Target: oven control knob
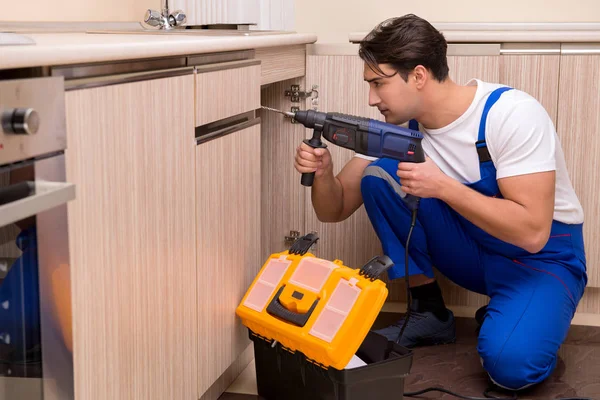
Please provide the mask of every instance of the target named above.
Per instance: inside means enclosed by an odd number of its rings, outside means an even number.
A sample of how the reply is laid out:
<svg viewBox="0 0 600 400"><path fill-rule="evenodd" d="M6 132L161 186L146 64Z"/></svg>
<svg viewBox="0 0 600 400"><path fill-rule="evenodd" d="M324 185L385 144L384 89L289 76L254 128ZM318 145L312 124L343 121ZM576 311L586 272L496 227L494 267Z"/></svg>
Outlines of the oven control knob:
<svg viewBox="0 0 600 400"><path fill-rule="evenodd" d="M37 133L40 123L39 115L33 108L17 108L15 109L9 110L2 113L1 121L2 127L5 133L31 135Z"/></svg>

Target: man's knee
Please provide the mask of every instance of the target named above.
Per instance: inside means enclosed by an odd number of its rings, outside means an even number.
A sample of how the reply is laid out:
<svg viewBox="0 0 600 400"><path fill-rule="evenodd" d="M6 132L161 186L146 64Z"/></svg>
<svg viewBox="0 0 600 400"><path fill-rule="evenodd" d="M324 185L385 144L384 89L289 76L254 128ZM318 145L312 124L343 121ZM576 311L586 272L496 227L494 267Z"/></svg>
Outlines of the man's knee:
<svg viewBox="0 0 600 400"><path fill-rule="evenodd" d="M478 350L484 368L493 382L499 386L511 390L520 390L544 381L553 371L556 365L557 353L545 348L540 345L543 341L537 342L531 338L524 338L520 340L508 339L497 337L480 338Z"/></svg>

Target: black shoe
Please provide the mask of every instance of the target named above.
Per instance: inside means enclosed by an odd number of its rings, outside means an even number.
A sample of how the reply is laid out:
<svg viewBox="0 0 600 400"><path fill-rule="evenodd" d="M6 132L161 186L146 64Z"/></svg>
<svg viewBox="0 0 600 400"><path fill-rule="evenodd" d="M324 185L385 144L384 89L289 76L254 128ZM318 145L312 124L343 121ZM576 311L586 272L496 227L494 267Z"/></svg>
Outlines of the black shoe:
<svg viewBox="0 0 600 400"><path fill-rule="evenodd" d="M455 322L453 313L447 309L448 315L446 321L442 321L431 312L427 311L423 312L416 312L417 307L412 305L408 323L398 344L408 348L420 346L452 343L456 341ZM402 317L399 321L392 325L373 332L386 337L389 341L396 341L404 323L406 317Z"/></svg>

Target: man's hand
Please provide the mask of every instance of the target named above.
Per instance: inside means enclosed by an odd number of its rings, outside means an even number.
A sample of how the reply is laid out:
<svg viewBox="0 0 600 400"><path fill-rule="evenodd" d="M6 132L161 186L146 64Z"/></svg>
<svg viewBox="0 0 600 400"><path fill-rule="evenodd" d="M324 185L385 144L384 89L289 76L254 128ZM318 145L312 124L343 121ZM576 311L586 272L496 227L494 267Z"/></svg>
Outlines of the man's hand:
<svg viewBox="0 0 600 400"><path fill-rule="evenodd" d="M442 190L447 182L451 178L444 174L430 158L426 156L426 161L421 163L399 162L397 173L404 192L422 198L440 198Z"/></svg>
<svg viewBox="0 0 600 400"><path fill-rule="evenodd" d="M301 173L308 173L315 172L315 177L319 178L324 175L328 171L332 173L333 165L331 155L327 148L314 148L304 143L302 143L297 147L294 165L296 170Z"/></svg>

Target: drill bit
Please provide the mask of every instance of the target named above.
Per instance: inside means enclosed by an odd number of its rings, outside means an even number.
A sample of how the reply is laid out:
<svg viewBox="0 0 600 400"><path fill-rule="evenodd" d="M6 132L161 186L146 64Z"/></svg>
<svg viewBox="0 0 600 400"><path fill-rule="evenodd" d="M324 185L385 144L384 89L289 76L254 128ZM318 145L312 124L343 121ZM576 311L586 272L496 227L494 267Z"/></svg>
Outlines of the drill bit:
<svg viewBox="0 0 600 400"><path fill-rule="evenodd" d="M288 112L275 109L264 106L261 106L261 108L266 110L276 112L292 118L296 115L292 112Z"/></svg>

